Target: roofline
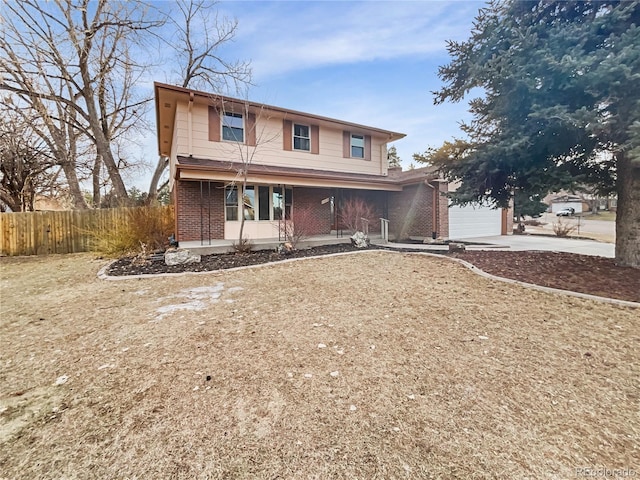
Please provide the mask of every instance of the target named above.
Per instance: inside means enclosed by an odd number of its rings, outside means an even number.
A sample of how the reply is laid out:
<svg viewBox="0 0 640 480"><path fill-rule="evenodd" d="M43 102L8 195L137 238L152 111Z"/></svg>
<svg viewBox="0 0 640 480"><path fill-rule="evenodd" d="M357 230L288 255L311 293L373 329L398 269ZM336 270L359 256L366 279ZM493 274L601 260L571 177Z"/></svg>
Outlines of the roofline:
<svg viewBox="0 0 640 480"><path fill-rule="evenodd" d="M406 134L364 125L346 121L285 108L250 101L191 89L158 82L154 82L154 88L156 112L156 124L159 125L159 91L163 89L179 93L201 97L209 99L215 98L223 102L247 104L249 108L263 109L288 115L324 121L341 125L359 130L364 130L377 133L388 138L387 142L392 142L404 138Z"/></svg>
<svg viewBox="0 0 640 480"><path fill-rule="evenodd" d="M289 167L276 167L259 164L250 164L248 174L275 177L285 175L290 177L320 180L327 180L340 182L367 183L378 185L386 185L390 187L399 187L426 182L440 181L437 173L424 171L412 177L396 178L398 177L343 172L327 171ZM232 172L244 166L241 162L234 162L213 160L208 164L194 164L176 163L175 179L180 180L180 170L188 170L196 172Z"/></svg>

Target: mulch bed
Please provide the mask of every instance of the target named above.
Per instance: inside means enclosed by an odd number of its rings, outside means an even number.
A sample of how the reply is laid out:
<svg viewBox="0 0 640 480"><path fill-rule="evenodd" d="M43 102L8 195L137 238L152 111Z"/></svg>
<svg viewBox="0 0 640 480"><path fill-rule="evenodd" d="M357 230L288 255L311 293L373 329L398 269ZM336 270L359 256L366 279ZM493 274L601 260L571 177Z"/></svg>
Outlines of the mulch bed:
<svg viewBox="0 0 640 480"><path fill-rule="evenodd" d="M462 259L491 274L528 283L549 287L629 301L640 302L640 269L616 266L613 259L609 258L560 252L534 251L467 251L451 255Z"/></svg>
<svg viewBox="0 0 640 480"><path fill-rule="evenodd" d="M613 259L560 252L526 251L467 251L450 255L465 260L486 272L498 276L549 287L636 302L640 302L640 269L617 267ZM359 250L349 244L338 244L293 251L284 255L270 250L252 252L247 254L223 254L202 256L201 263L184 265L168 266L161 261L138 262L128 258L122 258L113 263L107 273L114 276L149 274L211 271L273 262L293 258L298 258L354 251Z"/></svg>
<svg viewBox="0 0 640 480"><path fill-rule="evenodd" d="M107 273L114 276L167 273L200 272L226 269L274 262L294 258L299 258L360 250L350 244L336 244L332 245L295 250L288 253L278 253L273 250L259 250L244 254L236 253L202 255L200 263L171 266L167 266L162 260L143 263L129 257L122 258L113 263Z"/></svg>

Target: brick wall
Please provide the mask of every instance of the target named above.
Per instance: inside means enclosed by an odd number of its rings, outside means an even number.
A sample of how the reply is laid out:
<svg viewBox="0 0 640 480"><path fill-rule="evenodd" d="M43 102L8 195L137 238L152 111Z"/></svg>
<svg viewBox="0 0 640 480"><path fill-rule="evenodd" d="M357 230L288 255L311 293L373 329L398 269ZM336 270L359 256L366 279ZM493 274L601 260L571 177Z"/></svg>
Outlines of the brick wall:
<svg viewBox="0 0 640 480"><path fill-rule="evenodd" d="M294 222L299 222L304 224L304 229L307 235L321 235L330 233L332 225L330 202L322 203L323 200L332 196L332 190L323 188L315 188L293 187L293 211L292 213Z"/></svg>
<svg viewBox="0 0 640 480"><path fill-rule="evenodd" d="M406 186L402 192L384 192L353 190L345 190L341 192L343 202L351 198L362 198L375 209L375 217L369 225L370 234L380 232L380 223L377 218L388 218L390 222L390 232L397 239L405 239L411 236L431 238L433 230L432 211L433 192L431 188L421 183L416 185ZM177 181L175 187L177 241L224 239L224 184L215 182L202 182L202 195L200 181ZM293 209L294 221L297 212L300 221L304 222L307 235L318 235L329 234L334 227L330 202L321 203L325 199L336 194L332 189L320 188L293 187ZM448 202L446 197L440 196L438 216L437 236L448 237ZM440 183L440 194L447 192L447 183Z"/></svg>
<svg viewBox="0 0 640 480"><path fill-rule="evenodd" d="M380 218L386 218L388 213L387 208L387 192L381 191L350 190L345 189L340 192L341 200L341 204L343 205L350 200L355 200L359 199L363 200L366 204L372 208L373 214L369 224L369 233L380 233ZM340 228L344 228L342 224Z"/></svg>
<svg viewBox="0 0 640 480"><path fill-rule="evenodd" d="M177 241L183 241L218 239L224 239L224 187L223 183L191 181L177 181L175 185L175 193L177 233Z"/></svg>
<svg viewBox="0 0 640 480"><path fill-rule="evenodd" d="M436 183L433 184L439 186L439 207L438 224L437 233L438 237L445 238L449 238L449 210L448 206L449 204L449 200L446 195L448 191L448 183L444 182Z"/></svg>
<svg viewBox="0 0 640 480"><path fill-rule="evenodd" d="M513 199L511 199L509 205L509 207L506 212L506 235L510 235L513 234L514 222L514 208Z"/></svg>
<svg viewBox="0 0 640 480"><path fill-rule="evenodd" d="M390 233L394 235L397 240L407 239L411 236L417 236L431 238L433 230L432 226L433 220L432 202L433 192L431 188L422 183L418 184L406 186L401 192L390 192L388 204L389 220ZM445 216L441 221L446 220L448 226L448 218L445 211Z"/></svg>

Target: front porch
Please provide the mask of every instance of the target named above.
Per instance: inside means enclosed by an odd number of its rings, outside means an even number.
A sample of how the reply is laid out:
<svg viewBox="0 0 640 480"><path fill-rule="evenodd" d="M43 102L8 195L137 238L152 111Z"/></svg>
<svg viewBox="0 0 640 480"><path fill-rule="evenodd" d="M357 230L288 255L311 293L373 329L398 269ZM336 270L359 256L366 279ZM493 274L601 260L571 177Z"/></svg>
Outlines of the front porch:
<svg viewBox="0 0 640 480"><path fill-rule="evenodd" d="M184 241L179 243L179 247L186 249L194 253L202 255L216 254L234 252L233 244L238 240L230 240L212 239L208 240ZM342 234L315 235L299 241L295 248L304 249L319 246L346 243L351 243L351 236L347 231ZM253 250L274 250L285 241L273 238L252 239ZM382 235L378 233L373 233L369 235L370 242L378 244L384 242Z"/></svg>

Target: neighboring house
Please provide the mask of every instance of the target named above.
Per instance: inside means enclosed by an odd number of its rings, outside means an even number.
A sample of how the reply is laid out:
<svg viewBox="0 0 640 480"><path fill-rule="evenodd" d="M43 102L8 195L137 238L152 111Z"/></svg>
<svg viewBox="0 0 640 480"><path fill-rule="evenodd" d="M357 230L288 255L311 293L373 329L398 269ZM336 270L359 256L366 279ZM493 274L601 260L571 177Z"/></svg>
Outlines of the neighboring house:
<svg viewBox="0 0 640 480"><path fill-rule="evenodd" d="M550 209L551 213L556 213L561 210L573 208L575 213L582 213L589 210L589 205L579 196L561 192L561 193L545 197L544 202L550 205Z"/></svg>
<svg viewBox="0 0 640 480"><path fill-rule="evenodd" d="M282 218L296 218L296 211L307 212L306 228L309 235L341 235L340 208L350 199L361 198L375 209L376 216L389 220L390 237L398 239L413 237L449 237L449 214L446 183L429 167L405 171L387 166L387 144L403 138L404 134L277 107L156 83L155 93L159 154L170 159L170 184L176 213L176 237L179 242L209 243L213 240L238 240L241 214L245 217L244 234L249 240L278 239ZM241 193L243 172L247 167L247 188ZM370 223L370 233L380 232L380 222ZM506 234L506 225L500 229Z"/></svg>
<svg viewBox="0 0 640 480"><path fill-rule="evenodd" d="M576 213L580 213L589 212L595 210L606 210L614 212L617 210L617 195L604 196L588 193L583 193L575 194L564 191L560 191L546 196L542 201L550 206L548 211L554 213L565 208L574 208Z"/></svg>

